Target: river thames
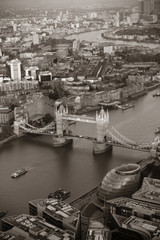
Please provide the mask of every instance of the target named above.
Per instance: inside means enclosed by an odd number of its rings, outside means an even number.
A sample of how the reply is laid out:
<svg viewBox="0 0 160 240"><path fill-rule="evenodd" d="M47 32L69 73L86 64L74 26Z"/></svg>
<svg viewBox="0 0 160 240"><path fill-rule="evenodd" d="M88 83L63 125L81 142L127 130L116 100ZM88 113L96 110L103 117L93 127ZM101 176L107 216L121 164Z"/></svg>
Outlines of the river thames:
<svg viewBox="0 0 160 240"><path fill-rule="evenodd" d="M102 37L101 38L102 33L107 32L105 31L111 32L111 30L98 30L96 31L73 34L65 37L67 39L76 39L81 41L85 40L86 41L90 41L100 43L108 43L110 45L114 44L123 45L128 46L126 45L133 46L141 46L148 47L152 49L156 49L154 48L160 49L160 44L158 43L150 43L130 41L126 41L114 39L106 39Z"/></svg>
<svg viewBox="0 0 160 240"><path fill-rule="evenodd" d="M68 201L74 200L98 185L109 170L123 163L124 164L134 162L134 163L149 155L146 153L120 148L114 147L112 152L105 153L101 155L93 155L93 149L92 142L85 140L74 140L72 145L70 145L57 149L52 147L52 140L51 136L26 136L7 143L0 148L0 211L9 211L8 215L24 213L28 213L28 202L33 199L46 198L50 192L54 192L56 189L61 187L67 190L71 191L71 196ZM120 110L110 110L110 122L120 133L133 140L140 142L151 142L155 136L154 135L153 130L160 125L160 112L159 110L160 98L151 96L157 91L153 90L146 95L135 100L134 99L135 107L124 111ZM96 129L94 124L76 123L75 125L71 125L73 132L81 135L96 136ZM11 174L22 167L26 167L30 170L26 174L16 179L11 178ZM95 112L90 112L88 116L95 116Z"/></svg>

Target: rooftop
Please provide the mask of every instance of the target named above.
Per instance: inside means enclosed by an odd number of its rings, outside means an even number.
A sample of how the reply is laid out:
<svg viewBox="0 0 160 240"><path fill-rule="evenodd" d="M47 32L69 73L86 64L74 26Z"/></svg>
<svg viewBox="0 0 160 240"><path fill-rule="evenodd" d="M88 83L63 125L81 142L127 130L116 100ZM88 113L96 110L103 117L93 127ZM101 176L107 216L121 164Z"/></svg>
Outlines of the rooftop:
<svg viewBox="0 0 160 240"><path fill-rule="evenodd" d="M116 198L111 200L106 201L106 203L108 203L117 207L120 207L129 208L135 211L140 213L141 212L145 212L146 214L148 213L149 215L154 214L156 214L160 216L160 205L153 204L141 201L136 200L134 199L122 197L118 197L120 198Z"/></svg>
<svg viewBox="0 0 160 240"><path fill-rule="evenodd" d="M35 236L43 236L43 238L44 240L51 239L65 239L67 233L68 239L68 240L72 239L72 236L67 232L69 231L62 230L59 228L46 222L42 217L27 215L28 214L23 214L21 215L15 216L11 216L3 218L3 223L8 222L6 223L10 223L11 226L15 227L21 231L23 230L25 233L28 232L30 236L34 237Z"/></svg>
<svg viewBox="0 0 160 240"><path fill-rule="evenodd" d="M79 218L80 211L77 209L73 207L67 203L57 199L51 198L47 199L35 200L29 202L30 204L35 206L39 209L40 208L44 210L42 211L53 217L62 221L64 221L76 228L77 224L77 222Z"/></svg>
<svg viewBox="0 0 160 240"><path fill-rule="evenodd" d="M150 238L148 239L152 239L152 237L157 236L159 237L160 229L159 223L156 223L148 220L144 220L144 219L133 216L131 216L128 218L120 216L116 214L112 214L113 217L119 226L125 229L128 229L133 231L136 232L144 233L144 234L149 236Z"/></svg>
<svg viewBox="0 0 160 240"><path fill-rule="evenodd" d="M139 200L146 201L152 203L159 204L160 202L160 180L158 179L156 179L144 177L143 181L142 186L139 190L132 195L133 198Z"/></svg>

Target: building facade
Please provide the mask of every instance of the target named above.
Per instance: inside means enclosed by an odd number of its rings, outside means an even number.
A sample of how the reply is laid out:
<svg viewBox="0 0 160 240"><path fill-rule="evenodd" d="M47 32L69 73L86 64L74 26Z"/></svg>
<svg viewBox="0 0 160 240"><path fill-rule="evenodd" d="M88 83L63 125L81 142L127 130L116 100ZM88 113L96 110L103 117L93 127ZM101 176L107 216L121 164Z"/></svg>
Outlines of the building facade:
<svg viewBox="0 0 160 240"><path fill-rule="evenodd" d="M13 110L12 110L7 107L0 107L0 124L3 125L8 125L14 118L14 114Z"/></svg>
<svg viewBox="0 0 160 240"><path fill-rule="evenodd" d="M21 81L21 63L18 59L14 59L12 60L9 62L8 63L9 67L10 65L10 69L11 79L15 81L15 80L17 81Z"/></svg>

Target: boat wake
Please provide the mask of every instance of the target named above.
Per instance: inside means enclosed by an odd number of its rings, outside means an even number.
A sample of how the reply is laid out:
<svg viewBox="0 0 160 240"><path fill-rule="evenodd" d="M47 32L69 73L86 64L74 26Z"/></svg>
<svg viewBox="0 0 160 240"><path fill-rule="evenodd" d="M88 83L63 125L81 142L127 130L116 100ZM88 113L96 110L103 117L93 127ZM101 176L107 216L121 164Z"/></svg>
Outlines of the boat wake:
<svg viewBox="0 0 160 240"><path fill-rule="evenodd" d="M23 168L27 171L33 170L35 167L30 166L26 166Z"/></svg>

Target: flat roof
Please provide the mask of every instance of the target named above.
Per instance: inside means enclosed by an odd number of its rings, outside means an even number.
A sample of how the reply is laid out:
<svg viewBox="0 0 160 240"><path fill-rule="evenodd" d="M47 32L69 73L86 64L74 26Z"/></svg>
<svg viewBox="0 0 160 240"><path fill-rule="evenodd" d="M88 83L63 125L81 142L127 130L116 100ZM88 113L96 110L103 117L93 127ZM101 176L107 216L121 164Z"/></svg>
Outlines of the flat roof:
<svg viewBox="0 0 160 240"><path fill-rule="evenodd" d="M68 223L70 225L75 228L77 227L77 224L76 224L79 218L79 215L80 211L67 203L57 199L53 198L48 198L50 199L43 199L30 201L29 204L36 206L38 208L43 208L43 212L44 212L56 219L60 219L62 222L64 221Z"/></svg>
<svg viewBox="0 0 160 240"><path fill-rule="evenodd" d="M67 230L63 230L53 225L47 223L44 218L37 216L33 216L26 214L20 214L22 215L18 215L10 216L3 218L2 222L6 222L11 224L13 227L12 229L16 228L16 232L18 229L18 232L23 233L22 231L26 232L32 235L45 235L46 237L45 239L52 236L53 239L53 236L56 240L58 238L62 239L65 239L65 234L68 234L68 240L74 239L73 238L73 237Z"/></svg>
<svg viewBox="0 0 160 240"><path fill-rule="evenodd" d="M137 192L132 195L133 198L135 199L144 201L156 204L159 204L160 202L160 181L159 179L155 179L146 177L144 177L143 181L142 186Z"/></svg>

